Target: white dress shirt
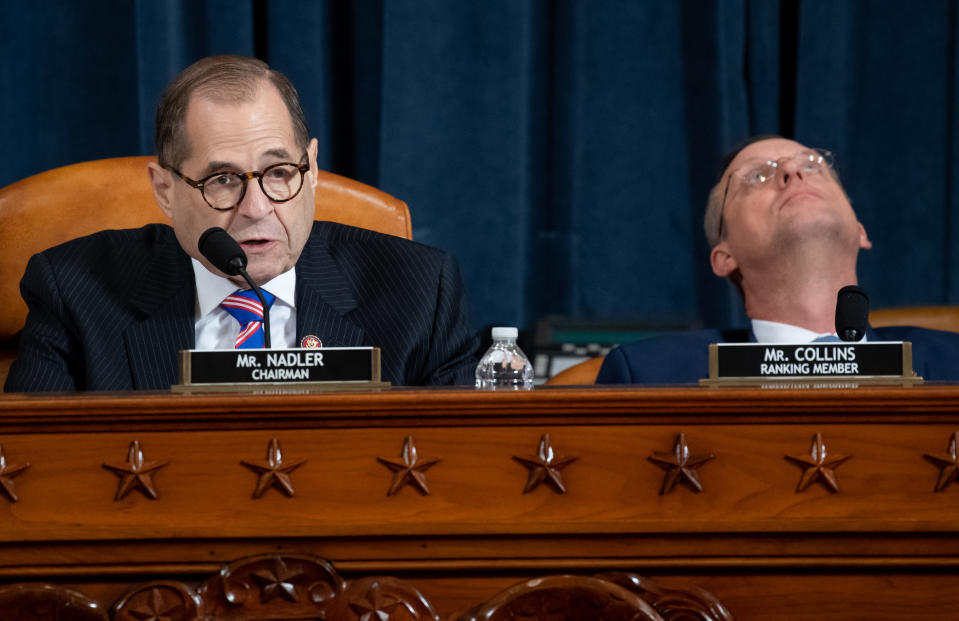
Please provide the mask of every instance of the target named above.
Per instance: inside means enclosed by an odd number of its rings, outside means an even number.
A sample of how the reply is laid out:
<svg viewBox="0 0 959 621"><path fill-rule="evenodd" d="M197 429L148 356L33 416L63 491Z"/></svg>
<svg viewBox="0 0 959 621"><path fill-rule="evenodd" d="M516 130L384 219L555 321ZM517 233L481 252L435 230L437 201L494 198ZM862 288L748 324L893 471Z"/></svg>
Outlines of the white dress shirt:
<svg viewBox="0 0 959 621"><path fill-rule="evenodd" d="M824 336L837 336L835 332L821 334L799 327L773 321L751 319L753 333L759 343L808 343ZM865 334L859 342L866 342Z"/></svg>
<svg viewBox="0 0 959 621"><path fill-rule="evenodd" d="M195 323L196 349L233 349L239 330L239 322L219 306L224 299L238 290L249 287L239 287L231 281L208 270L197 259L192 259L197 294L195 312ZM286 348L295 346L296 336L295 287L296 276L294 267L266 283L262 288L277 297L270 310L272 348Z"/></svg>

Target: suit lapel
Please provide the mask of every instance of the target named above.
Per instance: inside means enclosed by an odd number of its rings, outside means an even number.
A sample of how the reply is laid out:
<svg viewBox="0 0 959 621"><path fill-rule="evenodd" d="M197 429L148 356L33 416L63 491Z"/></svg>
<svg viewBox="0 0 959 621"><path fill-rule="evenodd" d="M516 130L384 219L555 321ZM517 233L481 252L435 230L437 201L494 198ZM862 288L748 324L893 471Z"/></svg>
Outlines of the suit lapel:
<svg viewBox="0 0 959 621"><path fill-rule="evenodd" d="M317 336L327 347L344 347L365 345L365 331L347 316L356 308L357 303L350 283L333 258L328 245L324 223L316 221L311 235L297 264L296 299L297 344L307 335Z"/></svg>
<svg viewBox="0 0 959 621"><path fill-rule="evenodd" d="M180 248L171 232L168 239L164 240L154 249L152 262L145 271L135 290L130 293L130 301L134 308L135 321L124 333L124 337L134 389L165 389L179 380L179 350L193 348L195 343L195 283L190 259Z"/></svg>

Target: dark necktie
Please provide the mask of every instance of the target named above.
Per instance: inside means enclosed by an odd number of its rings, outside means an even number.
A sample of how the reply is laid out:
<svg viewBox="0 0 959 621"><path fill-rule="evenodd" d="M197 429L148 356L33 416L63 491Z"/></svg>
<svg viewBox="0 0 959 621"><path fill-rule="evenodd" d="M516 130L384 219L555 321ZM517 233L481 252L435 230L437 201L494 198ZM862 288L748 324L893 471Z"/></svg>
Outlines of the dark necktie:
<svg viewBox="0 0 959 621"><path fill-rule="evenodd" d="M263 307L253 290L239 290L224 299L220 306L240 323L240 331L236 339L235 349L245 349L262 348L264 344L263 318L264 314ZM267 303L267 308L271 307L276 297L262 289L263 296Z"/></svg>

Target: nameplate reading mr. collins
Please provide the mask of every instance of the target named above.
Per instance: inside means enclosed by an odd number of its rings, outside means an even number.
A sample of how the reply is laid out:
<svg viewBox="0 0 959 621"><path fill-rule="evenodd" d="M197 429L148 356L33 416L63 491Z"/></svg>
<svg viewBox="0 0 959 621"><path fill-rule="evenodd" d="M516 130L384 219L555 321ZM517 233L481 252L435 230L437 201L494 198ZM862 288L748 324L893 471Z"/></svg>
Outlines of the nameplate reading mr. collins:
<svg viewBox="0 0 959 621"><path fill-rule="evenodd" d="M912 365L911 342L875 342L863 343L823 342L799 344L743 343L722 343L709 345L709 378L700 382L708 385L756 380L814 378L823 379L890 380L912 382L922 380L913 374Z"/></svg>

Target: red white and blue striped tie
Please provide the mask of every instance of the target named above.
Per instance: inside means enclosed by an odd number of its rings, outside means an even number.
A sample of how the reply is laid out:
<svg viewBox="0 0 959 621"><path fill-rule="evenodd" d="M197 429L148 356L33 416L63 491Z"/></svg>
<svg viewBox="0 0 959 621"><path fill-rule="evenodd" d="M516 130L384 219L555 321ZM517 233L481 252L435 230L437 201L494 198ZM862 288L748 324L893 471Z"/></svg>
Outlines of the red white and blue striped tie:
<svg viewBox="0 0 959 621"><path fill-rule="evenodd" d="M235 349L264 348L263 307L253 290L239 290L224 299L220 306L240 323L240 331L235 342ZM276 297L266 291L262 290L268 308L272 306Z"/></svg>

